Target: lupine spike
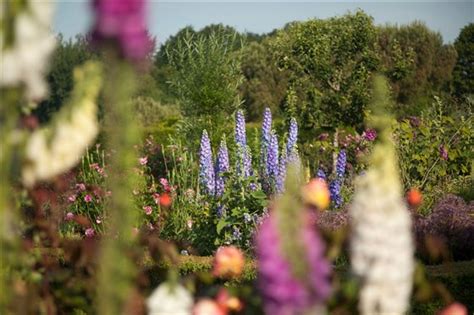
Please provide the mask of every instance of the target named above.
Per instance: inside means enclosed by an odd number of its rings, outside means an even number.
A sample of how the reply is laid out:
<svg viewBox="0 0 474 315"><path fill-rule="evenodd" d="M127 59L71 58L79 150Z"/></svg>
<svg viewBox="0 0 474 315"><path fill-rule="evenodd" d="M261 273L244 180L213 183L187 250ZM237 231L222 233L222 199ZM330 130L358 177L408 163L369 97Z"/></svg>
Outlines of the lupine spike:
<svg viewBox="0 0 474 315"><path fill-rule="evenodd" d="M297 148L298 127L298 126L295 118L291 118L287 142L287 156L290 157Z"/></svg>
<svg viewBox="0 0 474 315"><path fill-rule="evenodd" d="M268 173L267 166L268 148L270 144L271 133L272 123L272 117L271 112L269 108L265 108L264 113L262 125L262 131L260 143L260 180L263 188L266 193L270 193L271 189L270 179Z"/></svg>
<svg viewBox="0 0 474 315"><path fill-rule="evenodd" d="M323 169L319 168L317 172L317 173L316 177L319 178L324 179L322 180L327 180L327 177Z"/></svg>
<svg viewBox="0 0 474 315"><path fill-rule="evenodd" d="M267 159L267 163L266 167L270 186L272 190L276 190L275 189L276 182L279 175L279 168L278 145L278 139L275 131L271 131L270 140L268 150Z"/></svg>

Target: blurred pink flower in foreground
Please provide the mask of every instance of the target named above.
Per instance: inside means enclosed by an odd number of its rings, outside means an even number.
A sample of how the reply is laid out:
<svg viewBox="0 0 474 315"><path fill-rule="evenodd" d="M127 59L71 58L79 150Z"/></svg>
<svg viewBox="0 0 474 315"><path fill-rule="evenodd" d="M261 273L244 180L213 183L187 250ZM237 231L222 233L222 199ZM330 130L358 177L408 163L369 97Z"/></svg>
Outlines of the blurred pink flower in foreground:
<svg viewBox="0 0 474 315"><path fill-rule="evenodd" d="M72 221L74 218L74 214L70 212L69 211L66 215L65 219L67 220L65 221Z"/></svg>
<svg viewBox="0 0 474 315"><path fill-rule="evenodd" d="M220 246L215 254L213 270L213 274L218 277L238 277L242 273L245 261L244 256L240 249L234 246Z"/></svg>
<svg viewBox="0 0 474 315"><path fill-rule="evenodd" d="M192 314L195 315L225 315L226 313L214 300L207 298L206 298L199 300L194 306Z"/></svg>
<svg viewBox="0 0 474 315"><path fill-rule="evenodd" d="M95 25L92 33L94 41L99 42L110 40L116 40L120 47L124 57L133 61L141 61L149 54L153 46L147 32L145 19L146 9L144 0L94 0L93 5L96 17Z"/></svg>
<svg viewBox="0 0 474 315"><path fill-rule="evenodd" d="M464 305L457 302L454 302L441 310L441 311L438 312L438 315L466 315L468 314L468 310L467 309Z"/></svg>

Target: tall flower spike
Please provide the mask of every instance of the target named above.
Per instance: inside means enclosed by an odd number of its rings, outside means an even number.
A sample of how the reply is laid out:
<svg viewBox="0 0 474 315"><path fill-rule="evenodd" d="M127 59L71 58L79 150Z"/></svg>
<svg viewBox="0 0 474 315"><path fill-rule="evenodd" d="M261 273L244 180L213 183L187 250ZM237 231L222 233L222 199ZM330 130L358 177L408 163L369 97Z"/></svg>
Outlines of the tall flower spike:
<svg viewBox="0 0 474 315"><path fill-rule="evenodd" d="M327 179L326 175L323 169L319 168L317 172L317 173L316 177L325 180Z"/></svg>
<svg viewBox="0 0 474 315"><path fill-rule="evenodd" d="M287 156L290 157L297 148L297 147L298 127L295 118L291 118L288 136L287 143Z"/></svg>
<svg viewBox="0 0 474 315"><path fill-rule="evenodd" d="M287 161L286 152L284 149L280 157L279 165L278 174L275 185L275 189L277 194L280 194L284 192L284 185L286 177L287 165Z"/></svg>
<svg viewBox="0 0 474 315"><path fill-rule="evenodd" d="M236 169L239 176L248 177L252 175L252 166L251 153L249 148L247 145L245 123L245 119L244 114L242 110L238 110L236 113L235 126L235 140L237 147L237 152L238 156L237 161L237 165Z"/></svg>
<svg viewBox="0 0 474 315"><path fill-rule="evenodd" d="M267 162L266 167L269 181L269 185L272 192L276 190L275 186L279 175L279 169L278 146L278 139L274 130L271 133L269 145L268 149Z"/></svg>
<svg viewBox="0 0 474 315"><path fill-rule="evenodd" d="M342 200L341 191L345 173L347 159L346 150L341 150L337 156L335 174L335 179L331 182L330 187L331 199L334 203L337 208L342 205Z"/></svg>
<svg viewBox="0 0 474 315"><path fill-rule="evenodd" d="M370 166L366 174L357 180L354 199L349 211L352 218L352 235L350 245L352 271L360 279L359 313L364 314L405 314L408 308L412 287L414 264L414 251L411 218L405 204L402 200L402 190L398 174L396 154L393 144L390 138L390 119L386 115L383 108L377 107L377 105L386 103L388 99L387 84L383 78L377 76L374 82L373 119L372 124L379 134L377 143L370 158Z"/></svg>
<svg viewBox="0 0 474 315"><path fill-rule="evenodd" d="M264 113L262 125L262 131L260 142L260 163L259 168L260 176L260 180L263 188L266 193L270 193L271 189L270 180L269 175L267 169L267 162L268 150L270 143L271 134L272 120L271 112L269 108L265 108Z"/></svg>
<svg viewBox="0 0 474 315"><path fill-rule="evenodd" d="M220 145L217 156L216 163L216 170L215 174L216 178L216 183L215 188L217 196L221 196L224 192L225 186L225 178L223 174L229 170L229 160L228 151L226 143L225 138L223 138Z"/></svg>
<svg viewBox="0 0 474 315"><path fill-rule="evenodd" d="M236 113L235 124L235 141L237 145L245 148L247 144L246 138L245 119L244 114L242 110L238 110Z"/></svg>
<svg viewBox="0 0 474 315"><path fill-rule="evenodd" d="M338 155L336 165L336 177L341 179L344 177L345 173L346 166L347 160L347 155L345 150L341 150Z"/></svg>
<svg viewBox="0 0 474 315"><path fill-rule="evenodd" d="M256 250L258 261L258 285L263 297L265 313L275 315L313 313L323 313L322 304L329 295L330 291L329 275L331 267L324 257L324 246L319 236L305 217L310 214L305 212L299 196L300 182L296 180L297 168L292 166L290 171L285 194L279 198L274 209L261 225L256 237Z"/></svg>
<svg viewBox="0 0 474 315"><path fill-rule="evenodd" d="M212 158L212 153L209 136L206 130L204 130L201 138L200 149L200 174L199 172L200 183L203 188L204 192L209 195L215 195L215 176Z"/></svg>

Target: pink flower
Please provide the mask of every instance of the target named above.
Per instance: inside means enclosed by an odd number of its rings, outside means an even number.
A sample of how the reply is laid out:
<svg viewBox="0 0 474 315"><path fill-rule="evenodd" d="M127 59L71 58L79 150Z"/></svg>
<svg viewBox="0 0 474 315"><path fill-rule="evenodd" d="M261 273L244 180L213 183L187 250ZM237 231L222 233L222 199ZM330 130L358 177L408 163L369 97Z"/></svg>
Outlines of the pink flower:
<svg viewBox="0 0 474 315"><path fill-rule="evenodd" d="M103 223L102 222L101 218L99 217L96 218L96 223L99 224Z"/></svg>
<svg viewBox="0 0 474 315"><path fill-rule="evenodd" d="M153 193L152 197L153 197L155 203L158 205L160 201L160 195L157 193Z"/></svg>
<svg viewBox="0 0 474 315"><path fill-rule="evenodd" d="M95 234L95 230L92 228L87 228L85 231L85 236L89 238L93 237Z"/></svg>
<svg viewBox="0 0 474 315"><path fill-rule="evenodd" d="M227 277L231 278L234 277L238 277L242 272L244 266L245 260L244 256L241 250L234 246L220 246L216 252L214 259L213 270L213 274L218 277Z"/></svg>
<svg viewBox="0 0 474 315"><path fill-rule="evenodd" d="M170 191L170 188L168 180L165 178L160 178L160 182L163 187L164 190L166 191Z"/></svg>
<svg viewBox="0 0 474 315"><path fill-rule="evenodd" d="M462 304L458 302L454 302L441 310L436 314L441 315L467 315L468 313L468 311L466 307Z"/></svg>
<svg viewBox="0 0 474 315"><path fill-rule="evenodd" d="M148 157L144 156L146 157L143 157L139 158L139 161L140 165L144 166L145 165L148 163Z"/></svg>
<svg viewBox="0 0 474 315"><path fill-rule="evenodd" d="M76 185L76 189L78 189L80 191L85 191L86 189L86 187L84 183L79 183L77 184Z"/></svg>
<svg viewBox="0 0 474 315"><path fill-rule="evenodd" d="M194 315L225 315L226 313L215 301L209 298L205 298L200 300L194 305L192 313Z"/></svg>
<svg viewBox="0 0 474 315"><path fill-rule="evenodd" d="M187 225L188 229L192 229L193 224L193 220L189 219L187 221Z"/></svg>
<svg viewBox="0 0 474 315"><path fill-rule="evenodd" d="M69 211L66 215L65 219L67 220L65 221L72 221L74 218L74 214L70 212Z"/></svg>
<svg viewBox="0 0 474 315"><path fill-rule="evenodd" d="M93 200L91 195L87 194L84 196L84 201L88 203L91 202L93 201L91 200Z"/></svg>
<svg viewBox="0 0 474 315"><path fill-rule="evenodd" d="M153 210L151 206L144 206L143 209L145 211L146 215L151 215L152 211Z"/></svg>
<svg viewBox="0 0 474 315"><path fill-rule="evenodd" d="M72 195L68 197L68 201L72 203L76 201L76 195Z"/></svg>

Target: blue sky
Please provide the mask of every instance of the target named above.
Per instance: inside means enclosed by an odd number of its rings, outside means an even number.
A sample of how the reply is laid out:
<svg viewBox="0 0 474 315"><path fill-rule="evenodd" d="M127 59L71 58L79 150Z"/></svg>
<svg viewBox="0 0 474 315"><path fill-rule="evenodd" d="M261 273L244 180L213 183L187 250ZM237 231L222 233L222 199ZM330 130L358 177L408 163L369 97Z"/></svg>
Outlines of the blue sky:
<svg viewBox="0 0 474 315"><path fill-rule="evenodd" d="M333 1L329 2L313 1L300 2L296 1L290 2L261 1L257 2L243 1L237 2L225 1L213 2L191 1L156 1L150 1L148 8L148 17L150 33L157 37L159 44L185 26L191 25L198 29L212 23L221 23L233 26L240 31L249 31L257 33L267 32L281 27L288 22L298 20L305 20L316 17L325 18L346 13L359 8L373 16L376 24L403 24L418 20L424 21L432 29L441 33L445 42L452 42L457 36L461 28L469 23L474 22L474 1L369 1ZM86 32L92 20L89 8L89 2L81 0L63 0L57 2L56 13L54 27L56 32L61 32L67 37Z"/></svg>

